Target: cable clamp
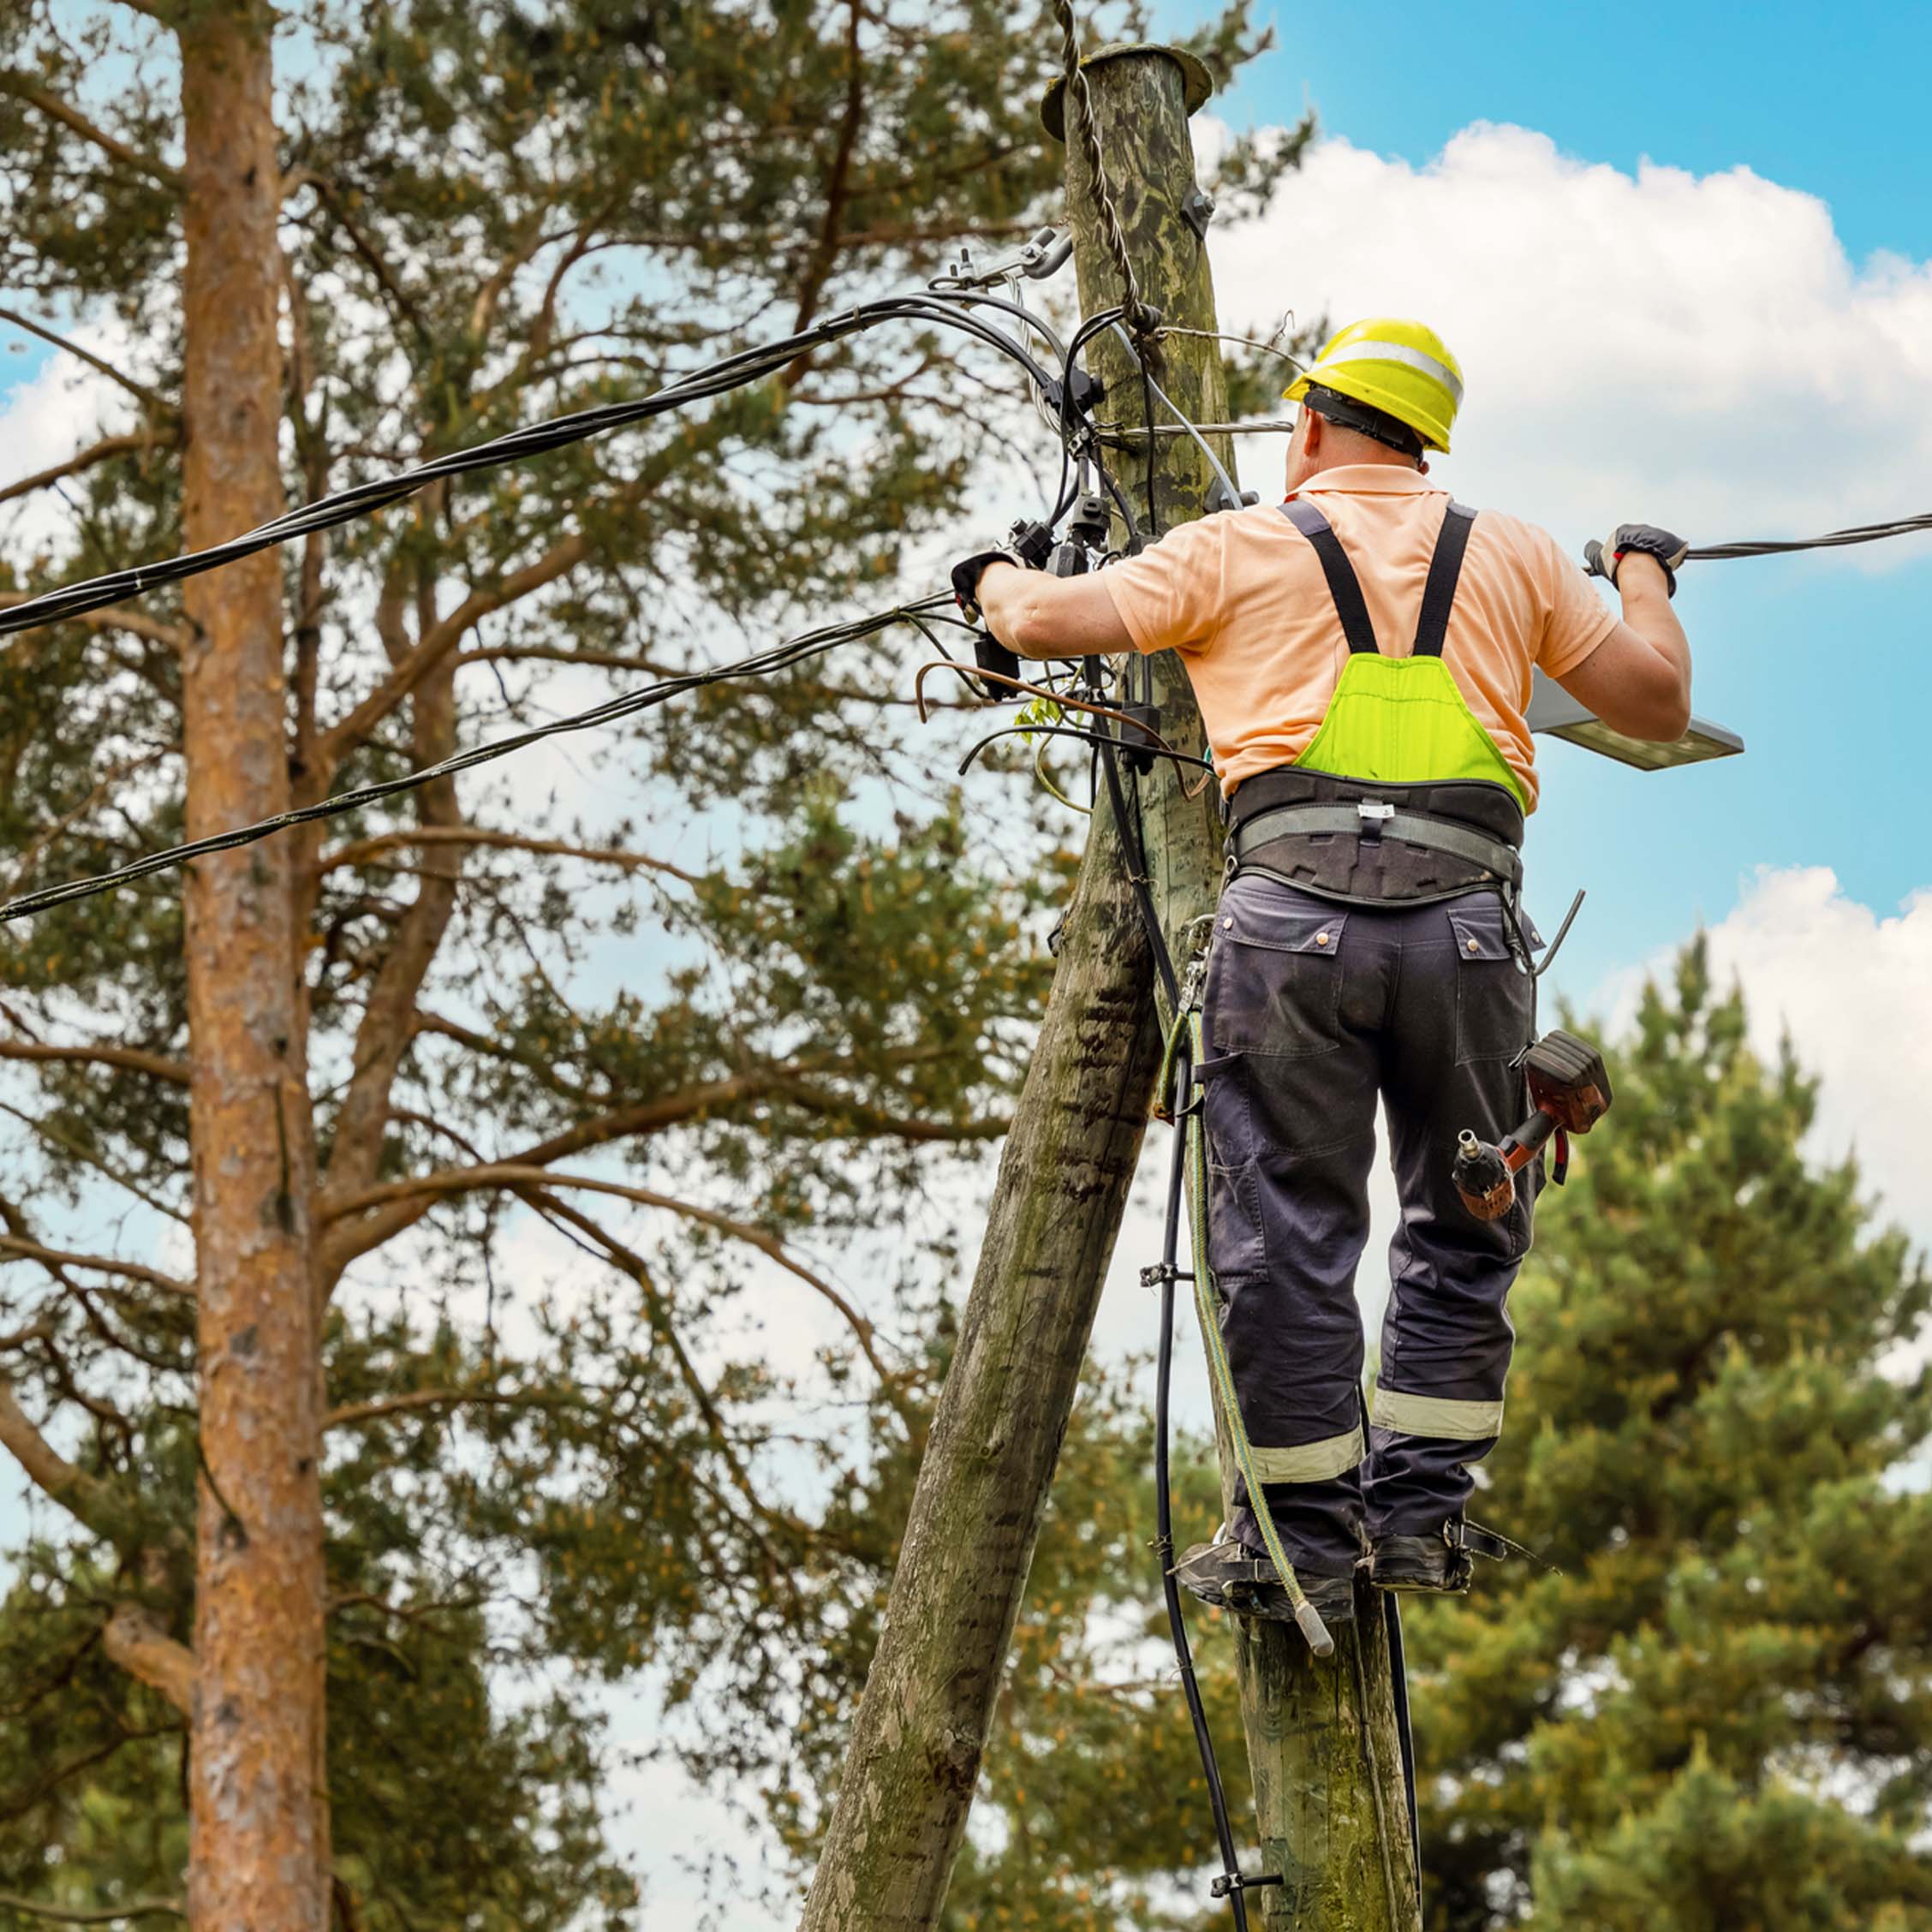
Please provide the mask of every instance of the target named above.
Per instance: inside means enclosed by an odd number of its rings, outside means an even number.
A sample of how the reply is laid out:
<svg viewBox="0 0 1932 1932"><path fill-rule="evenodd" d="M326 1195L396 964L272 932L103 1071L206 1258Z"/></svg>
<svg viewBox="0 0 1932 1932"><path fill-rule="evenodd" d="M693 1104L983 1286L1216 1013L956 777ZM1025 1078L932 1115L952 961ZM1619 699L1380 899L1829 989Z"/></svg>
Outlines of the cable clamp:
<svg viewBox="0 0 1932 1932"><path fill-rule="evenodd" d="M1157 1265L1142 1267L1139 1273L1142 1287L1158 1287L1171 1282L1192 1281L1196 1279L1191 1272L1180 1269L1174 1262L1163 1262Z"/></svg>
<svg viewBox="0 0 1932 1932"><path fill-rule="evenodd" d="M1217 1900L1249 1889L1285 1885L1284 1875L1278 1873L1249 1876L1237 1872L1221 1874L1213 1880L1210 1886L1210 1895Z"/></svg>

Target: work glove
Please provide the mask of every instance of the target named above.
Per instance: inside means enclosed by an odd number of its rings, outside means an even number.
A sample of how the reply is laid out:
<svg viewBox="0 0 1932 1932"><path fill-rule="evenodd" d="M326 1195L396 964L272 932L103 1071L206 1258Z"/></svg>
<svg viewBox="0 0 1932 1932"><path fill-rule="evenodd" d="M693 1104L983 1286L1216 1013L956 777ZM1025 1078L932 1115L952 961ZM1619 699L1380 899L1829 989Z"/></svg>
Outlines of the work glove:
<svg viewBox="0 0 1932 1932"><path fill-rule="evenodd" d="M1587 574L1602 576L1615 586L1619 564L1624 555L1635 550L1654 557L1664 568L1667 594L1674 597L1676 571L1685 561L1690 546L1685 540L1661 528L1639 523L1619 524L1606 542L1589 541L1583 548Z"/></svg>
<svg viewBox="0 0 1932 1932"><path fill-rule="evenodd" d="M986 569L994 564L1002 563L1024 568L1022 558L1012 550L1002 548L980 551L955 564L951 574L951 587L957 604L969 622L977 623L982 619L977 601L978 584Z"/></svg>

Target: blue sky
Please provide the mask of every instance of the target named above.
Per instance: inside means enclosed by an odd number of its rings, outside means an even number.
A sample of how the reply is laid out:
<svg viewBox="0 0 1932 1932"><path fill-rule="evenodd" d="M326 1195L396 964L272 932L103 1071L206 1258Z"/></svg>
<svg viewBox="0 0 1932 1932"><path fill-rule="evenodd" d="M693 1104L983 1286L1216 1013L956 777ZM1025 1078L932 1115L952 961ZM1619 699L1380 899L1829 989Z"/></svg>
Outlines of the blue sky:
<svg viewBox="0 0 1932 1932"><path fill-rule="evenodd" d="M1366 146L1422 161L1472 121L1506 122L1552 133L1565 149L1628 170L1643 157L1705 173L1739 164L1828 200L1842 240L1856 255L1884 247L1922 257L1932 253L1932 152L1912 132L1923 122L1923 76L1932 63L1932 9L1901 5L1626 6L1607 10L1568 3L1445 3L1445 0L1405 0L1397 8L1288 9L1262 0L1255 17L1274 24L1279 46L1248 68L1226 111L1239 122L1287 121L1312 104L1327 128ZM1178 9L1168 18L1179 22L1214 10L1201 4Z"/></svg>

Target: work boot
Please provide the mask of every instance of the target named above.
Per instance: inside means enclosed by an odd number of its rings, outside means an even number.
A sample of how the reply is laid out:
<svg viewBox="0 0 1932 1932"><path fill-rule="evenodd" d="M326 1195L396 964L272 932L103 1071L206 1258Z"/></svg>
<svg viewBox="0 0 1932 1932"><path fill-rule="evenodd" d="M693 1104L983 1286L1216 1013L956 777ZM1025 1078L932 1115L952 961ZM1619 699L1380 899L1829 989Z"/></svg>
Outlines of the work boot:
<svg viewBox="0 0 1932 1932"><path fill-rule="evenodd" d="M1460 1518L1452 1518L1431 1535L1389 1535L1372 1539L1368 1559L1369 1581L1385 1590L1434 1594L1464 1594L1472 1583L1475 1553L1500 1559L1513 1547L1506 1540Z"/></svg>
<svg viewBox="0 0 1932 1932"><path fill-rule="evenodd" d="M1239 1614L1289 1623L1296 1622L1296 1612L1271 1558L1231 1537L1192 1547L1173 1567L1177 1582L1202 1601ZM1327 1625L1349 1621L1354 1615L1354 1576L1317 1575L1298 1569L1296 1575L1306 1596Z"/></svg>

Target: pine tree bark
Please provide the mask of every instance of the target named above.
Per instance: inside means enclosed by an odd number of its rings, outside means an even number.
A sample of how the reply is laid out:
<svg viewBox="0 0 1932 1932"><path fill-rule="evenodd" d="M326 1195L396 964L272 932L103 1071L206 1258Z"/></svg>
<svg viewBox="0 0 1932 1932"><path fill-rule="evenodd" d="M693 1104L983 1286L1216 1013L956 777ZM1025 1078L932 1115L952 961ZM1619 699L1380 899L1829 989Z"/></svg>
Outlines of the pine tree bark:
<svg viewBox="0 0 1932 1932"><path fill-rule="evenodd" d="M1151 956L1133 898L1119 835L1102 796L1063 933L1052 993L999 1168L979 1263L927 1446L842 1783L802 1922L802 1932L925 1932L937 1923L963 1835L1031 1558L1100 1292L1145 1131L1160 1051ZM1176 324L1215 326L1204 250L1179 213L1194 175L1178 66L1156 51L1104 63L1092 76L1125 178L1113 182L1144 295ZM1141 784L1148 834L1174 855L1164 892L1172 932L1212 903L1219 838L1211 801L1183 799L1170 767ZM1162 382L1189 414L1214 420L1225 403L1219 356L1213 343L1176 336L1168 343ZM1164 524L1201 515L1207 504L1208 470L1191 444L1157 439L1157 487ZM1097 268L1090 188L1070 161L1070 189L1087 312L1118 300L1118 290ZM1141 397L1122 353L1103 343L1090 361L1111 376L1105 418L1138 423ZM1184 676L1172 660L1156 672L1181 731L1199 723ZM1145 497L1145 442L1115 466L1136 500Z"/></svg>
<svg viewBox="0 0 1932 1932"><path fill-rule="evenodd" d="M186 886L186 918L201 1429L190 1785L189 1919L197 1932L324 1932L329 1853L323 1781L324 1607L317 1297L311 1255L313 1169L290 846L283 840L196 862ZM283 508L277 457L282 363L277 332L279 176L274 140L269 9L242 0L206 0L180 16L184 121L185 541L198 548L254 526ZM190 581L183 595L190 635L182 658L188 835L195 838L286 808L289 800L280 564L272 552Z"/></svg>

